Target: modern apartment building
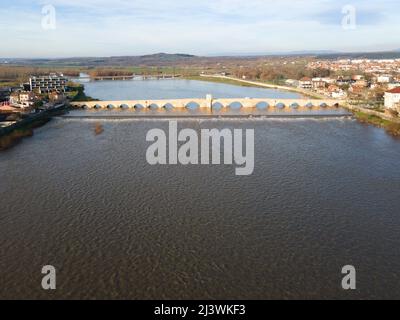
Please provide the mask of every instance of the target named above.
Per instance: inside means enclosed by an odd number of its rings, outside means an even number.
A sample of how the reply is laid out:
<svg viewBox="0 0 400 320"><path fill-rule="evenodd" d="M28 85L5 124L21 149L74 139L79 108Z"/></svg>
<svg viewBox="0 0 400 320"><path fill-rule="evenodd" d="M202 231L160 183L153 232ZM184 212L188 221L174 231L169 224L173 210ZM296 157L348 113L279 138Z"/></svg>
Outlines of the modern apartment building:
<svg viewBox="0 0 400 320"><path fill-rule="evenodd" d="M30 89L32 91L37 91L40 93L48 93L53 91L64 92L68 81L62 74L49 74L51 75L41 76L33 76L29 79Z"/></svg>

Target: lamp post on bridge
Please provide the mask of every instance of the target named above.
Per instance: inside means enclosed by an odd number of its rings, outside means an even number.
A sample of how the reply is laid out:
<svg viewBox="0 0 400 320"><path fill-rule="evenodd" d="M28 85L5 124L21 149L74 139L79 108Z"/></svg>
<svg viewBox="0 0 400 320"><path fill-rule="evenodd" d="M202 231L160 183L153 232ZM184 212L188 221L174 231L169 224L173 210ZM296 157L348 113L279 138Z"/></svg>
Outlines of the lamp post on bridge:
<svg viewBox="0 0 400 320"><path fill-rule="evenodd" d="M206 97L206 102L207 108L208 108L212 109L213 107L213 98L212 94L207 94Z"/></svg>

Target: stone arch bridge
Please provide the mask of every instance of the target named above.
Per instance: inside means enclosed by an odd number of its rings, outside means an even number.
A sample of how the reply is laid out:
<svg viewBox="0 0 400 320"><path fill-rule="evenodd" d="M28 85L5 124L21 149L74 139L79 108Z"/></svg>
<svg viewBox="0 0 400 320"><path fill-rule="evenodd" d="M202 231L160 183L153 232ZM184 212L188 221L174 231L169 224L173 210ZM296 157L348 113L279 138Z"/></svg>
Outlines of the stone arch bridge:
<svg viewBox="0 0 400 320"><path fill-rule="evenodd" d="M176 99L154 100L131 100L109 101L97 101L75 102L71 102L71 106L75 108L94 109L141 109L145 108L160 109L164 108L169 109L199 108L216 109L233 108L237 109L242 108L268 108L280 110L291 110L330 109L335 109L341 106L339 100L325 99L327 100L306 99L279 99L263 98L213 99L210 95L203 99Z"/></svg>

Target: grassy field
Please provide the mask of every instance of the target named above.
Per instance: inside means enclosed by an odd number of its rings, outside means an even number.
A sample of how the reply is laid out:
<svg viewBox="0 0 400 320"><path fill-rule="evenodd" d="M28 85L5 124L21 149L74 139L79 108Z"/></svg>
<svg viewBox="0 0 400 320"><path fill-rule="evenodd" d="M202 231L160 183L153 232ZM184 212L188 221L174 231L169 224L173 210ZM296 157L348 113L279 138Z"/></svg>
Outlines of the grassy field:
<svg viewBox="0 0 400 320"><path fill-rule="evenodd" d="M281 84L277 84L272 82L262 81L254 81L260 83L260 86L255 83L242 82L241 80L237 80L224 78L215 77L199 76L191 76L189 77L184 77L184 79L210 82L227 84L240 86L245 87L253 87L257 88L268 89L268 87L261 85L263 84L271 86L271 90L272 89L277 86L282 86ZM285 90L292 92L298 93L304 96L307 96L314 99L320 99L322 97L315 93L310 92L306 92L300 91L295 88L286 87ZM280 88L276 88L279 90L284 90Z"/></svg>
<svg viewBox="0 0 400 320"><path fill-rule="evenodd" d="M235 85L245 87L250 87L265 88L265 87L257 85L250 84L241 82L242 81L236 81L234 80L221 78L200 76L185 76L184 78L188 80L194 80L199 81L210 82L226 84Z"/></svg>
<svg viewBox="0 0 400 320"><path fill-rule="evenodd" d="M187 76L197 74L200 72L195 68L187 67L160 67L138 66L114 66L92 67L88 66L76 67L72 66L66 67L46 65L34 66L0 65L0 87L18 86L22 83L27 82L30 76L54 73L63 73L65 76L76 77L81 73L86 73L92 76L107 76L130 75L134 74L141 75L183 75Z"/></svg>
<svg viewBox="0 0 400 320"><path fill-rule="evenodd" d="M21 84L17 81L3 81L5 82L0 82L0 87L17 87Z"/></svg>

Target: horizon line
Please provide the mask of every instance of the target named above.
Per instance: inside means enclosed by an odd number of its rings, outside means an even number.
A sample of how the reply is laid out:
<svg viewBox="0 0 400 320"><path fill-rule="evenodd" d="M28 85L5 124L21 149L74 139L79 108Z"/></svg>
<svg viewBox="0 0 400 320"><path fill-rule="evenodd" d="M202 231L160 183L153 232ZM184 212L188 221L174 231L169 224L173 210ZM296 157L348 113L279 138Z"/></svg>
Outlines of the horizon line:
<svg viewBox="0 0 400 320"><path fill-rule="evenodd" d="M142 57L158 55L164 54L167 55L187 55L193 57L213 58L224 57L252 57L275 56L295 56L320 55L359 54L363 54L396 53L400 53L400 49L393 49L391 50L381 50L377 51L373 50L340 51L334 50L312 50L308 51L306 50L282 51L263 53L252 52L246 53L220 53L203 55L199 55L187 53L179 53L157 52L144 54L128 55L112 55L108 56L104 55L94 56L71 56L49 57L41 56L43 57L0 57L0 59L5 60L42 60L44 59L49 60L72 59L106 58L133 57Z"/></svg>

